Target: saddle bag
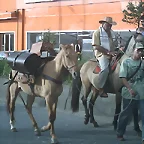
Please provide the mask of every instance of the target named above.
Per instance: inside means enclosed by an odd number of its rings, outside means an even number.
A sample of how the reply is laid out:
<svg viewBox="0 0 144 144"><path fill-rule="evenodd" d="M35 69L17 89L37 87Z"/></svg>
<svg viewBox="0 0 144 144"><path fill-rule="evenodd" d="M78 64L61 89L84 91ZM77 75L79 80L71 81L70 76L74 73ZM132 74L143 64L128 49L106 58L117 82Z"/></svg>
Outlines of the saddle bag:
<svg viewBox="0 0 144 144"><path fill-rule="evenodd" d="M17 71L21 73L27 74L34 75L39 67L40 67L42 62L41 63L41 59L37 54L28 52L13 52L7 57L7 61L10 66L12 69Z"/></svg>

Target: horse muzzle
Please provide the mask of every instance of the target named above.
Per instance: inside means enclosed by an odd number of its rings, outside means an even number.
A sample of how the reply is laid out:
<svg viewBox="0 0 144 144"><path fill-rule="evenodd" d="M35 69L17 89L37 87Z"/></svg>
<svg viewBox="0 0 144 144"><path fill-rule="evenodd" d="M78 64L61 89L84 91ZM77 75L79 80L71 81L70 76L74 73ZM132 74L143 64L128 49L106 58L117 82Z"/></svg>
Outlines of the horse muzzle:
<svg viewBox="0 0 144 144"><path fill-rule="evenodd" d="M74 65L70 67L67 67L67 69L71 74L74 79L76 79L77 75L78 75L77 72L77 67L78 66Z"/></svg>

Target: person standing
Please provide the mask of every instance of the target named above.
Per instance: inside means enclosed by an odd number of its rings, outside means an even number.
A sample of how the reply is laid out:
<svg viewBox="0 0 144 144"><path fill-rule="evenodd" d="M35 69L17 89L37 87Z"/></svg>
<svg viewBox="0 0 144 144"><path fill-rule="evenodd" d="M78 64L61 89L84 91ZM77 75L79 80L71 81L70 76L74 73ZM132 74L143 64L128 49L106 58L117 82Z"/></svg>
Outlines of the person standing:
<svg viewBox="0 0 144 144"><path fill-rule="evenodd" d="M142 122L142 144L144 144L144 97L143 92L144 94L144 63L141 59L142 54L143 56L144 49L144 45L140 42L136 42L134 47L134 51L132 56L131 57L124 60L121 65L120 68L119 76L122 80L124 86L121 93L123 102L123 111L120 113L117 128L117 138L122 141L125 140L123 136L124 136L128 122L129 118L133 115L132 114L134 108L139 108Z"/></svg>

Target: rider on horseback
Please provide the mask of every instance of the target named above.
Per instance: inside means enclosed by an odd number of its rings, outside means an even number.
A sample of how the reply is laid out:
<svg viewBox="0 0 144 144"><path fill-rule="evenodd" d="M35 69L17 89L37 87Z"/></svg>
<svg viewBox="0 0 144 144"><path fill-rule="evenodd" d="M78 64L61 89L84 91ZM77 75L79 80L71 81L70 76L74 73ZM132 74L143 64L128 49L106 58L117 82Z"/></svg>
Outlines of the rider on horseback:
<svg viewBox="0 0 144 144"><path fill-rule="evenodd" d="M116 55L118 53L114 50L116 50L116 47L114 42L115 38L115 34L114 33L111 29L112 25L116 25L117 23L113 21L114 20L110 17L106 17L104 20L100 20L99 23L103 25L97 30L93 33L92 41L92 45L94 48L96 58L98 59L101 70L99 74L99 95L102 97L108 97L107 93L104 92L103 88L106 82L109 72L109 66L111 57Z"/></svg>

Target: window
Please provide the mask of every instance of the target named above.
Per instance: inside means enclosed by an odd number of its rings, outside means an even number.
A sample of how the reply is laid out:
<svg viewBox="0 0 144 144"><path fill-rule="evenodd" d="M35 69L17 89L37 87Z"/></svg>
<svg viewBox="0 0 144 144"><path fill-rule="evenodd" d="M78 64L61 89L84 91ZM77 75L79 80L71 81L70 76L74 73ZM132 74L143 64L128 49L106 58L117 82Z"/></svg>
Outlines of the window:
<svg viewBox="0 0 144 144"><path fill-rule="evenodd" d="M75 44L77 40L77 38L83 40L83 39L87 39L88 42L89 41L91 40L91 32L69 32L63 31L65 32L55 32L56 39L56 43L54 47L55 49L59 49L59 44L69 44L73 43ZM27 36L27 49L31 49L32 44L33 44L41 40L42 36L42 32L29 33L28 31ZM84 49L91 50L91 47L88 47ZM87 41L87 45L88 45L88 43ZM82 42L83 44L83 41Z"/></svg>
<svg viewBox="0 0 144 144"><path fill-rule="evenodd" d="M0 50L3 51L14 51L14 33L0 33L0 42L1 40L0 46Z"/></svg>
<svg viewBox="0 0 144 144"><path fill-rule="evenodd" d="M28 31L27 36L27 49L31 49L32 44L33 44L37 42L41 41L42 37L42 32L33 33L29 33ZM58 48L59 46L58 47L59 43L59 37L58 33L55 33L56 39L56 43L54 47L54 48Z"/></svg>

